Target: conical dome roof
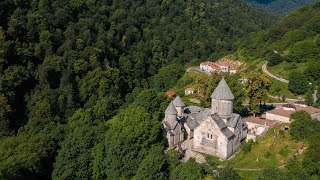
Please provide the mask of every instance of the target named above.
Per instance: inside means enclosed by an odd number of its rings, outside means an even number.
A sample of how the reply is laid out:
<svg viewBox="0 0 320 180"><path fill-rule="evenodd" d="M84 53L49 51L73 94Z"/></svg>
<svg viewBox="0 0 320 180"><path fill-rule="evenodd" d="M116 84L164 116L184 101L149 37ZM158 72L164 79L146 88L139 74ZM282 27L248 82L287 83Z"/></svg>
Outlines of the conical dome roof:
<svg viewBox="0 0 320 180"><path fill-rule="evenodd" d="M165 112L165 114L172 115L177 115L178 112L177 111L172 102L171 101Z"/></svg>
<svg viewBox="0 0 320 180"><path fill-rule="evenodd" d="M220 82L214 91L211 96L212 99L225 100L234 100L234 96L231 91L224 78L222 78Z"/></svg>
<svg viewBox="0 0 320 180"><path fill-rule="evenodd" d="M173 101L173 105L176 107L185 107L185 105L183 101L181 100L180 96L177 95L175 99Z"/></svg>

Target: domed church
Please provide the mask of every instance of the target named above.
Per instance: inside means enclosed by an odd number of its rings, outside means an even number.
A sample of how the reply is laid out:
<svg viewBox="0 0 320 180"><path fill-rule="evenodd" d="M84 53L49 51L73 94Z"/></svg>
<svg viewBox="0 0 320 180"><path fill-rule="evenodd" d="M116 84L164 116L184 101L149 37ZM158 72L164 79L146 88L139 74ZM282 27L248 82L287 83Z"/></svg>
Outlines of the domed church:
<svg viewBox="0 0 320 180"><path fill-rule="evenodd" d="M165 112L165 117L162 123L167 141L169 147L174 147L186 140L192 140L192 150L206 154L216 156L222 159L227 159L237 151L240 149L241 144L246 138L248 129L246 123L242 122L241 116L239 114L233 113L233 104L234 96L231 91L224 78L222 79L214 91L211 96L212 101L211 104L211 108L205 108L194 106L185 107L185 105L179 96L176 96L174 100L170 103Z"/></svg>

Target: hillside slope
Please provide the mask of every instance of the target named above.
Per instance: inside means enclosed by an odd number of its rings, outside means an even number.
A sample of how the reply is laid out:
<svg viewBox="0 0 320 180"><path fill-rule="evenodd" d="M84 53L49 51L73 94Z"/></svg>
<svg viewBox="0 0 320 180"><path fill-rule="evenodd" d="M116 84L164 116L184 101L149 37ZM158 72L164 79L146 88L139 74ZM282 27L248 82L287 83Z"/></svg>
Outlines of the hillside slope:
<svg viewBox="0 0 320 180"><path fill-rule="evenodd" d="M318 2L320 0L246 0L250 3L268 10L280 14L287 13L304 5L307 4Z"/></svg>
<svg viewBox="0 0 320 180"><path fill-rule="evenodd" d="M282 19L268 30L257 33L253 33L249 38L245 38L239 43L241 51L247 57L251 57L262 58L268 61L269 70L281 77L288 78L290 79L290 75L297 74L302 78L301 82L303 82L304 89L298 93L306 92L308 88L308 81L313 83L313 85L318 86L320 82L320 61L319 63L320 55L320 3L305 6L289 14Z"/></svg>
<svg viewBox="0 0 320 180"><path fill-rule="evenodd" d="M179 169L174 170L179 164L169 165L163 154L163 143L160 124L167 100L163 92L175 84L184 72L184 65L194 59L203 59L219 57L234 51L237 39L250 33L264 29L274 22L275 17L250 6L243 1L231 0L218 0L201 2L178 0L174 1L170 0L157 1L151 0L101 0L97 1L91 0L84 1L74 0L31 0L19 1L5 0L0 2L0 163L0 179L130 179L134 176L138 179L166 179L171 172L175 172L177 179L183 179ZM195 176L200 176L192 179L199 179L205 175L203 168L199 167ZM189 167L197 166L191 162Z"/></svg>

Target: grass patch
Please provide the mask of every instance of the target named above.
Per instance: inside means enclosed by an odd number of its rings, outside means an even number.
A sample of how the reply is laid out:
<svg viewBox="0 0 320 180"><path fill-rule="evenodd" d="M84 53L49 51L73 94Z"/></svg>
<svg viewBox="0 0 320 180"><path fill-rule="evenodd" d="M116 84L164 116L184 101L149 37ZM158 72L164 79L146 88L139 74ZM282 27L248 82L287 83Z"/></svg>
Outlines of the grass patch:
<svg viewBox="0 0 320 180"><path fill-rule="evenodd" d="M289 91L288 86L288 84L284 83L273 78L269 78L270 81L272 82L270 87L269 90L269 94L273 96L281 96L279 97L286 96L288 98L297 98L293 93Z"/></svg>
<svg viewBox="0 0 320 180"><path fill-rule="evenodd" d="M249 171L237 170L238 173L241 178L241 179L248 180L254 180L258 178L262 172L262 170L254 171Z"/></svg>
<svg viewBox="0 0 320 180"><path fill-rule="evenodd" d="M262 72L262 66L266 61L263 59L260 58L255 60L249 61L245 61L246 65L245 64L246 68L247 69L245 69L241 72L239 73L243 76L246 77L246 75L251 73L253 71L259 70L257 71Z"/></svg>
<svg viewBox="0 0 320 180"><path fill-rule="evenodd" d="M303 72L307 67L307 63L295 63L291 62L289 63L285 61L275 66L269 67L269 66L267 67L268 71L278 77L280 77L288 80L289 79L289 75L291 72L295 72L298 71Z"/></svg>
<svg viewBox="0 0 320 180"><path fill-rule="evenodd" d="M259 139L254 145L249 153L245 154L241 151L231 160L231 164L234 168L247 169L262 169L279 167L285 165L288 160L294 156L294 155L303 144L302 142L295 142L290 140L290 136L288 132L282 132L280 125L278 125L273 128L269 129L268 133Z"/></svg>

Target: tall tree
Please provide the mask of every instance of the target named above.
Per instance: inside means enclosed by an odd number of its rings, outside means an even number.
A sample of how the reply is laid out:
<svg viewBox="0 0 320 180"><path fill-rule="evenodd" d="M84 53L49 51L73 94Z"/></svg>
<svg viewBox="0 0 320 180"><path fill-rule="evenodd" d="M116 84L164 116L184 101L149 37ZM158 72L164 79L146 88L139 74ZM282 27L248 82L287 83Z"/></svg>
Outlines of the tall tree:
<svg viewBox="0 0 320 180"><path fill-rule="evenodd" d="M10 129L9 113L11 112L11 108L9 104L8 105L8 101L4 94L0 94L0 137L9 133Z"/></svg>
<svg viewBox="0 0 320 180"><path fill-rule="evenodd" d="M267 96L267 92L271 84L271 82L268 78L266 74L259 74L258 72L254 72L250 74L248 78L248 83L247 94L249 99L250 111L254 116L258 113L260 112L260 107L262 102L266 100Z"/></svg>
<svg viewBox="0 0 320 180"><path fill-rule="evenodd" d="M163 148L160 144L160 146L154 146L150 149L148 154L146 157L141 163L138 169L136 175L132 178L135 180L154 180L154 179L158 180L162 180L167 179L167 173L166 175L167 170L166 168L167 166L164 153Z"/></svg>
<svg viewBox="0 0 320 180"><path fill-rule="evenodd" d="M311 89L309 89L306 94L305 96L305 100L306 104L310 106L314 104L313 98L313 94Z"/></svg>
<svg viewBox="0 0 320 180"><path fill-rule="evenodd" d="M148 154L149 150L154 143L159 142L160 130L160 123L157 116L153 116L144 109L138 106L131 105L123 110L109 122L113 122L105 135L104 140L94 148L93 173L94 179L104 179L106 178L111 179L126 178L124 179L132 178L135 174L139 167L139 165Z"/></svg>
<svg viewBox="0 0 320 180"><path fill-rule="evenodd" d="M300 95L306 93L309 88L308 80L306 76L302 73L298 72L292 72L289 76L289 84L288 86L290 91L296 94Z"/></svg>
<svg viewBox="0 0 320 180"><path fill-rule="evenodd" d="M91 151L94 146L98 141L99 135L103 132L101 128L99 128L98 123L94 118L92 110L90 109L87 110L79 109L74 114L69 120L69 123L65 130L67 131L65 140L61 144L61 148L58 152L54 165L52 176L53 179L91 179L92 173L92 161L93 159Z"/></svg>

